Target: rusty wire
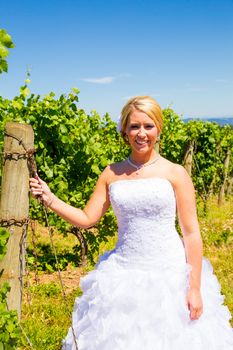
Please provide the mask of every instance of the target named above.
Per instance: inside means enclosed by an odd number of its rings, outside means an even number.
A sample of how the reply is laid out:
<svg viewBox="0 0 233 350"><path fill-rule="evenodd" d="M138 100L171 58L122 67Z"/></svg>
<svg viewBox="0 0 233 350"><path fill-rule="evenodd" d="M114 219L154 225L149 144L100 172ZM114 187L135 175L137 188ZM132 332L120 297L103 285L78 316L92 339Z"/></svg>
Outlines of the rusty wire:
<svg viewBox="0 0 233 350"><path fill-rule="evenodd" d="M8 227L12 226L23 227L23 226L28 224L30 219L27 217L28 218L23 218L19 220L15 219L16 218L4 219L0 219L0 226L3 227L7 228Z"/></svg>
<svg viewBox="0 0 233 350"><path fill-rule="evenodd" d="M29 221L30 221L29 217L18 220L14 218L12 218L5 220L0 219L0 226L6 227L17 226L21 227L25 226L24 231L23 229L20 245L20 287L21 301L22 303L23 287L23 273L25 268L24 264L24 260L26 249L26 239ZM4 165L7 160L12 160L17 161L23 159L27 159L27 163L30 176L37 176L37 168L34 156L35 150L34 148L27 148L22 139L21 139L14 135L5 132L5 136L7 136L16 139L19 143L23 147L25 152L21 152L3 153ZM56 267L62 292L63 299L68 315L72 318L72 314L69 309L67 297L65 291L64 284L61 276L61 272L59 266L56 250L53 240L52 234L52 230L49 224L48 217L48 209L40 198L37 198L43 207L45 218L46 224L48 231L56 263ZM35 350L34 349L32 344L21 324L19 324L20 328L28 343L31 349ZM71 320L71 328L75 346L76 350L78 350L78 347L74 329ZM27 277L29 275L26 273Z"/></svg>

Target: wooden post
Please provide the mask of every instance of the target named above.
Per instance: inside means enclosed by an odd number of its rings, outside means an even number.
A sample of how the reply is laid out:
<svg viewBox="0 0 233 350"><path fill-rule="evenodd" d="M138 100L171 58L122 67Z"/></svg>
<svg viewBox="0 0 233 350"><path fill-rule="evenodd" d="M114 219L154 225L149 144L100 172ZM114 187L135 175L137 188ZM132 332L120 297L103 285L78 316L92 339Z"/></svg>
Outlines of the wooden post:
<svg viewBox="0 0 233 350"><path fill-rule="evenodd" d="M22 282L24 263L24 241L26 237L29 207L29 181L28 156L27 150L34 148L34 134L31 126L17 123L9 122L5 128L4 151L4 157L2 181L0 224L10 231L10 236L7 245L7 252L4 258L0 263L0 271L4 270L0 280L1 286L4 282L8 282L11 288L7 299L9 310L17 310L19 319L21 311Z"/></svg>
<svg viewBox="0 0 233 350"><path fill-rule="evenodd" d="M223 204L225 195L225 191L228 177L228 172L230 160L231 151L230 153L230 147L228 147L226 157L224 163L224 175L223 182L220 188L218 199L218 205L221 206Z"/></svg>
<svg viewBox="0 0 233 350"><path fill-rule="evenodd" d="M233 187L233 176L229 178L228 177L227 186L226 195L229 196L231 195Z"/></svg>
<svg viewBox="0 0 233 350"><path fill-rule="evenodd" d="M190 143L188 148L185 154L184 161L184 166L191 178L192 172L192 164L194 148L194 141L193 139Z"/></svg>

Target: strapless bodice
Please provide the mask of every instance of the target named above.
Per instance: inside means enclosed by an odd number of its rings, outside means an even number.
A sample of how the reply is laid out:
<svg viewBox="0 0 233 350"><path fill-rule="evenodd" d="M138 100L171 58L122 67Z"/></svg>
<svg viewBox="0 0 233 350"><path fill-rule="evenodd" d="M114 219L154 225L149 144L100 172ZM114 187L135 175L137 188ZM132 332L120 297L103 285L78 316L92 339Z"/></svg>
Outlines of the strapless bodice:
<svg viewBox="0 0 233 350"><path fill-rule="evenodd" d="M73 314L73 328L69 332L63 345L63 350L73 350L77 349L73 339L74 333L80 350L187 350L215 350L220 349L233 350L233 341L232 330L229 326L230 313L226 306L222 306L223 298L219 292L219 286L216 278L213 274L211 264L203 260L202 287L204 313L199 320L191 321L186 300L187 291L189 284L189 273L192 267L186 263L184 246L175 228L176 206L176 200L172 185L169 181L162 178L155 177L147 179L122 180L112 183L109 188L110 199L118 221L119 231L119 239L115 249L101 256L95 269L81 279L82 296L77 298Z"/></svg>
<svg viewBox="0 0 233 350"><path fill-rule="evenodd" d="M176 201L174 191L171 183L166 178L152 177L147 178L124 180L114 181L109 187L110 198L112 206L118 222L118 240L115 251L123 257L131 262L146 262L158 264L164 264L168 257L169 264L173 259L177 264L177 259L184 262L184 251L182 242L178 233L175 228L176 208Z"/></svg>

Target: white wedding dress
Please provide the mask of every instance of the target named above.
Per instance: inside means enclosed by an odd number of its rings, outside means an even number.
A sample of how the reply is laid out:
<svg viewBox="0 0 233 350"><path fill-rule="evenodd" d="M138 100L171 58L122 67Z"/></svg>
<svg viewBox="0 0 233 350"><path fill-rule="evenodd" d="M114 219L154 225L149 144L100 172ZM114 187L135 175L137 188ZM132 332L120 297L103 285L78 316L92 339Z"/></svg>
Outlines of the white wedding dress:
<svg viewBox="0 0 233 350"><path fill-rule="evenodd" d="M221 294L219 284L207 259L203 259L202 284L201 288L204 306L204 311L199 320L192 321L189 317L189 313L186 303L186 293L188 286L188 277L191 267L186 262L184 247L181 239L175 228L176 203L172 185L167 179L156 177L144 179L119 180L111 184L109 188L111 203L118 221L118 242L115 249L103 255L100 259L95 269L82 278L81 283L83 295L76 300L73 316L73 325L79 350L233 350L233 331L229 323L231 316L227 307L223 305L224 298ZM63 344L63 350L76 350L71 328Z"/></svg>

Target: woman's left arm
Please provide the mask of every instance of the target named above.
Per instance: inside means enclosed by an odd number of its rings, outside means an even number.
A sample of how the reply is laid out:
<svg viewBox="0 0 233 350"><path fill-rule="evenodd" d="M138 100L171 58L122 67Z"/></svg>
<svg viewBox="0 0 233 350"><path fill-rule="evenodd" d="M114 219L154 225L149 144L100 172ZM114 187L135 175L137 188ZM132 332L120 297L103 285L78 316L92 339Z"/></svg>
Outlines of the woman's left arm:
<svg viewBox="0 0 233 350"><path fill-rule="evenodd" d="M187 304L190 311L190 318L194 320L199 318L203 310L202 300L200 291L203 249L202 240L199 227L196 208L195 191L191 178L183 167L179 165L175 165L173 175L173 184L176 197L178 220L183 236L184 243L187 262L191 265L192 269L189 276L189 289L187 295Z"/></svg>

